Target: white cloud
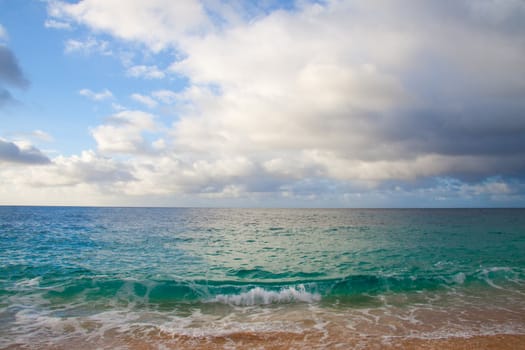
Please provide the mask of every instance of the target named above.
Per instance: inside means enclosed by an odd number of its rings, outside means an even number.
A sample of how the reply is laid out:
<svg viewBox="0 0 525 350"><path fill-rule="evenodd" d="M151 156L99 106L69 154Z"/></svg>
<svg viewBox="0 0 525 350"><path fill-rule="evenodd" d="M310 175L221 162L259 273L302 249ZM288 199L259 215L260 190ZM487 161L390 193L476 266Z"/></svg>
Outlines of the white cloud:
<svg viewBox="0 0 525 350"><path fill-rule="evenodd" d="M158 104L159 103L152 98L148 96L139 94L137 93L135 93L131 95L131 97L132 99L148 107L149 108L155 108Z"/></svg>
<svg viewBox="0 0 525 350"><path fill-rule="evenodd" d="M164 78L166 74L162 71L156 66L137 65L135 66L129 67L126 74L131 77L151 79L160 79Z"/></svg>
<svg viewBox="0 0 525 350"><path fill-rule="evenodd" d="M158 90L152 92L152 96L158 100L166 104L171 104L177 101L179 95L175 92L168 90Z"/></svg>
<svg viewBox="0 0 525 350"><path fill-rule="evenodd" d="M1 23L0 25L0 41L7 41L8 39L8 35L6 30L2 25Z"/></svg>
<svg viewBox="0 0 525 350"><path fill-rule="evenodd" d="M53 19L49 19L44 22L44 26L47 28L60 29L71 29L71 24L67 22L58 21Z"/></svg>
<svg viewBox="0 0 525 350"><path fill-rule="evenodd" d="M80 89L79 94L88 98L95 101L101 101L110 99L114 98L112 92L107 89L105 89L99 92L95 92L88 89Z"/></svg>
<svg viewBox="0 0 525 350"><path fill-rule="evenodd" d="M54 138L48 133L41 130L34 130L31 134L33 137L39 140L46 142L50 142L54 140Z"/></svg>
<svg viewBox="0 0 525 350"><path fill-rule="evenodd" d="M111 49L108 41L102 40L98 40L94 38L89 38L83 41L79 40L71 39L67 40L65 44L65 52L69 54L74 53L81 53L87 55L94 53L105 55L112 55L113 53Z"/></svg>
<svg viewBox="0 0 525 350"><path fill-rule="evenodd" d="M234 7L216 1L212 7L231 21L218 27L211 25L201 3L194 1L179 3L166 0L121 2L96 0L86 0L75 3L52 2L48 12L53 19L86 25L95 32L143 44L155 53L164 48L176 57L168 70L187 79L188 84L183 91L157 90L145 95L133 94L133 99L152 108L161 103L178 114L168 131L162 129L152 114L123 110L91 130L101 155L129 156L125 162L134 178L118 188L127 195L167 195L175 193L203 193L209 197L265 192L313 199L330 184L354 184L379 191L381 185L390 181L412 182L438 176L456 176L478 184L464 190L473 196L506 191L507 184L478 182L482 178L498 173L511 176L525 172L523 104L525 52L522 2L483 2L412 2L329 1L321 3L300 2L294 11L277 11L243 20L243 16L226 15ZM127 66L127 76L161 80L168 74L155 64ZM94 37L93 44L72 41L72 51L88 51L101 45Z"/></svg>
<svg viewBox="0 0 525 350"><path fill-rule="evenodd" d="M55 139L48 133L44 131L36 129L30 132L18 132L10 134L10 138L19 143L24 144L33 144L36 142L51 142Z"/></svg>
<svg viewBox="0 0 525 350"><path fill-rule="evenodd" d="M255 175L257 171L256 165L249 159L242 157L231 157L227 159L188 161L174 155L163 154L152 159L143 158L139 161L132 161L134 168L134 176L137 180L126 185L125 193L129 195L170 195L174 193L183 194L195 194L206 193L206 195L231 193L231 191L223 191L228 188L232 188L231 178L241 178ZM235 188L244 187L239 185Z"/></svg>
<svg viewBox="0 0 525 350"><path fill-rule="evenodd" d="M90 150L84 151L79 155L74 155L70 157L59 156L53 159L53 166L49 167L44 172L37 174L29 180L31 186L72 186L85 183L92 184L109 184L129 181L133 179L128 167L122 164L108 158L99 156L94 152Z"/></svg>
<svg viewBox="0 0 525 350"><path fill-rule="evenodd" d="M118 111L122 111L127 109L127 108L120 104L113 102L111 105L113 110Z"/></svg>
<svg viewBox="0 0 525 350"><path fill-rule="evenodd" d="M86 0L76 3L68 3L60 1L49 2L48 15L57 20L77 22L88 26L95 30L108 32L118 38L132 41L136 41L144 43L153 50L157 51L169 46L175 45L179 36L193 32L197 32L208 25L208 19L200 2L196 0L188 0L180 2L168 0L152 0L148 1L134 0L126 1L125 6L118 0Z"/></svg>
<svg viewBox="0 0 525 350"><path fill-rule="evenodd" d="M56 205L64 204L75 205L112 205L119 203L117 198L122 198L123 188L128 182L135 181L130 172L130 166L99 155L89 150L70 157L59 156L55 158L45 166L37 166L29 165L22 167L0 167L0 182L6 186L0 186L0 203L5 204Z"/></svg>
<svg viewBox="0 0 525 350"><path fill-rule="evenodd" d="M114 153L131 154L137 154L150 153L153 147L145 138L143 133L147 131L151 132L156 131L158 127L155 121L155 117L151 114L139 111L124 110L111 116L108 120L106 124L100 125L92 129L91 133L97 143L98 151L110 154Z"/></svg>

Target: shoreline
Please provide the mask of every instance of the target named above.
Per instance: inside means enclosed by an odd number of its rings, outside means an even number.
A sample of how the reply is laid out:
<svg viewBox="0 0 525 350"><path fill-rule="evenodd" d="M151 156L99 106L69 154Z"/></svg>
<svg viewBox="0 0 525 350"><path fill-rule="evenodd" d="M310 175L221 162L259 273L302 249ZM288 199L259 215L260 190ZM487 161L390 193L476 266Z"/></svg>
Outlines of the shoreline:
<svg viewBox="0 0 525 350"><path fill-rule="evenodd" d="M177 344L161 344L169 349L194 349L207 350L232 349L265 349L269 350L288 349L382 349L389 350L398 349L415 350L482 349L505 350L516 350L525 349L525 334L504 334L428 339L414 337L408 338L395 337L355 336L344 339L340 338L325 337L321 334L299 334L282 332L277 334L273 333L264 334L250 333L238 333L222 337L203 338L197 341L191 337ZM130 349L137 350L151 349L148 344L136 344L137 347L131 345Z"/></svg>
<svg viewBox="0 0 525 350"><path fill-rule="evenodd" d="M183 349L209 350L230 349L264 349L268 350L289 349L379 349L392 350L396 349L411 350L455 350L480 349L503 350L520 350L525 349L525 334L504 334L428 339L414 337L406 338L369 336L327 337L321 333L301 334L285 332L258 333L248 332L240 332L223 336L205 336L201 337L183 336L168 336L160 334L150 337L146 335L141 339L137 339L135 336L123 335L93 342L89 339L77 339L65 342L42 344L31 344L29 348L46 350L51 349L58 350L75 348L76 349L109 349L116 348L133 350L166 349L174 350ZM4 350L15 350L28 348L28 344L16 344L5 347Z"/></svg>

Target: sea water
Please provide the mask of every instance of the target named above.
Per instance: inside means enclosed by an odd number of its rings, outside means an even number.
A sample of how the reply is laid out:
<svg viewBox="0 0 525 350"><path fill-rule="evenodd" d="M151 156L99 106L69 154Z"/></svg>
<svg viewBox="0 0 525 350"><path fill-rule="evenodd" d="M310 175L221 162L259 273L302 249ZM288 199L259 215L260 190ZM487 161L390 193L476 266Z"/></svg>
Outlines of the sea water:
<svg viewBox="0 0 525 350"><path fill-rule="evenodd" d="M247 337L257 337L263 345L276 339L293 341L289 346L320 348L362 344L361 340L375 338L386 344L396 338L430 339L500 334L525 334L525 209L225 209L157 208L12 207L0 207L0 348L137 348L141 346L156 348L233 348L248 344Z"/></svg>

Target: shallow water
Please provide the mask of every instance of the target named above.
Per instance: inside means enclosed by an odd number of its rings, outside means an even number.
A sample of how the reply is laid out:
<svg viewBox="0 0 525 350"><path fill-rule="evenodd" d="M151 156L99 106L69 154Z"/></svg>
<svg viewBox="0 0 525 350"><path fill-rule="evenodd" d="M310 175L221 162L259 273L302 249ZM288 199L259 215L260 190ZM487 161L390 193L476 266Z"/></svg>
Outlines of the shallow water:
<svg viewBox="0 0 525 350"><path fill-rule="evenodd" d="M140 342L169 347L211 343L227 347L240 347L242 337L261 339L295 339L295 344L327 346L348 345L351 339L373 339L384 345L400 339L436 339L505 334L525 335L525 209L378 210L342 209L215 209L0 207L0 347L30 345L40 347L90 343L102 348L133 347Z"/></svg>

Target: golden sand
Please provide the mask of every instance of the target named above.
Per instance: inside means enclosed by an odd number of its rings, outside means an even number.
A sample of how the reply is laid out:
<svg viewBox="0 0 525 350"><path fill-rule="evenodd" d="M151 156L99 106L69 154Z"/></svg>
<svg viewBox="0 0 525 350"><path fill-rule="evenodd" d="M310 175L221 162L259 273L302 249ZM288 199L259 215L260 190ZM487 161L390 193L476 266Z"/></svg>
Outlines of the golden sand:
<svg viewBox="0 0 525 350"><path fill-rule="evenodd" d="M427 340L423 339L392 339L386 340L382 338L366 337L358 337L347 339L319 339L314 336L307 340L301 335L281 333L277 334L243 334L231 335L227 337L217 337L205 339L181 339L175 344L167 345L168 349L200 349L204 350L227 349L265 349L269 350L286 349L376 349L439 350L458 349L456 350L492 349L496 350L511 349L516 350L525 349L525 335L507 335L479 336L468 338L452 338ZM133 344L132 349L151 349L150 344Z"/></svg>
<svg viewBox="0 0 525 350"><path fill-rule="evenodd" d="M225 327L223 320L182 326L174 324L164 326L129 324L125 327L104 327L103 324L84 322L77 329L64 327L54 334L42 332L38 335L20 336L22 343L9 345L6 349L51 349L55 350L84 349L124 349L135 350L158 349L167 350L190 349L204 350L259 349L367 349L390 350L394 349L433 350L464 349L525 350L525 335L522 330L525 323L525 316L521 311L464 308L456 310L423 309L411 312L394 308L394 315L383 310L328 312L314 308L305 309L298 307L284 310L277 309L257 317L257 322L246 320L235 327ZM253 329L262 325L267 329ZM127 325L124 320L119 326Z"/></svg>
<svg viewBox="0 0 525 350"><path fill-rule="evenodd" d="M180 350L185 349L207 350L232 349L264 349L268 350L287 349L365 349L391 350L395 349L418 350L481 350L485 349L500 350L525 350L525 335L502 335L477 336L462 338L457 337L438 339L399 338L369 337L343 337L325 338L321 333L301 334L284 332L272 333L257 333L244 332L230 334L226 336L211 336L201 337L156 335L149 334L142 339L138 339L134 336L120 335L114 338L100 339L92 343L87 339L78 339L62 343L42 345L36 345L30 349L51 349L55 350L70 349L112 349L116 348L133 350L166 349ZM5 349L13 350L28 347L14 345Z"/></svg>

